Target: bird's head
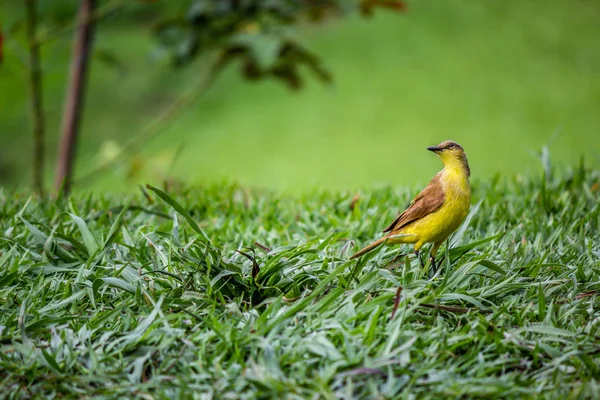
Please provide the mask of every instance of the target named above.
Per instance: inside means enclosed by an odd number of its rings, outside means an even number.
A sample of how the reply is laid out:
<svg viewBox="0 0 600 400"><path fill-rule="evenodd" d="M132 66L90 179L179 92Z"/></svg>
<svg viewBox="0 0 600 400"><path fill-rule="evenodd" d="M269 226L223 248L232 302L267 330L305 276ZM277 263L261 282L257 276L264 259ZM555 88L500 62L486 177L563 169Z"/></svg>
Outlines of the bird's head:
<svg viewBox="0 0 600 400"><path fill-rule="evenodd" d="M436 146L433 146L426 148L430 151L434 152L441 160L445 166L461 166L470 177L470 170L465 151L459 144L453 141L448 140L443 142Z"/></svg>

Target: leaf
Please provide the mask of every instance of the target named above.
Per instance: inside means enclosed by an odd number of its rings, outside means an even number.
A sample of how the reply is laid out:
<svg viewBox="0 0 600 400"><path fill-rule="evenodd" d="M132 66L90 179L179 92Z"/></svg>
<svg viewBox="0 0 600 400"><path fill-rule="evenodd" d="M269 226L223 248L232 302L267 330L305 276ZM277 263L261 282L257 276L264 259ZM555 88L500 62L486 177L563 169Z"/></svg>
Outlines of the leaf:
<svg viewBox="0 0 600 400"><path fill-rule="evenodd" d="M297 73L297 67L303 65L309 68L317 78L321 80L321 82L327 84L332 82L332 77L328 70L322 66L320 59L314 54L298 43L291 41L287 41L282 51L282 58L287 61L289 68Z"/></svg>
<svg viewBox="0 0 600 400"><path fill-rule="evenodd" d="M98 292L101 286L103 285L104 281L101 279L95 279L92 283L92 288L93 296L94 298L98 297Z"/></svg>
<svg viewBox="0 0 600 400"><path fill-rule="evenodd" d="M287 64L279 67L272 72L273 76L278 79L285 83L290 89L297 90L301 89L303 85L303 81L299 74L297 67L295 65Z"/></svg>
<svg viewBox="0 0 600 400"><path fill-rule="evenodd" d="M483 260L478 261L479 264L489 269L506 276L508 274L502 268L495 263L489 260L485 259Z"/></svg>
<svg viewBox="0 0 600 400"><path fill-rule="evenodd" d="M252 262L252 277L254 281L260 271L260 267L256 260L255 253L254 249L250 248L248 249L253 252L253 256L239 250L235 251L244 256Z"/></svg>
<svg viewBox="0 0 600 400"><path fill-rule="evenodd" d="M472 304L480 309L485 309L485 308L481 302L470 296L458 293L451 293L453 294L448 294L440 296L440 301L455 300L462 300Z"/></svg>
<svg viewBox="0 0 600 400"><path fill-rule="evenodd" d="M479 209L485 198L486 194L484 193L480 199L470 210L467 216L459 228L453 236L450 242L450 248L454 247L463 240L466 230L475 214L479 211Z"/></svg>
<svg viewBox="0 0 600 400"><path fill-rule="evenodd" d="M333 361L340 360L344 358L335 345L324 336L313 336L307 340L306 345L306 350L312 353L320 356L325 359Z"/></svg>
<svg viewBox="0 0 600 400"><path fill-rule="evenodd" d="M21 216L20 218L27 228L32 235L36 238L43 243L45 243L48 237L46 234L41 231L35 226L23 218Z"/></svg>
<svg viewBox="0 0 600 400"><path fill-rule="evenodd" d="M184 280L179 276L173 273L163 270L151 270L153 271L149 271L146 273L144 274L149 274L154 273L163 274L171 277L179 281L180 282L184 282Z"/></svg>
<svg viewBox="0 0 600 400"><path fill-rule="evenodd" d="M297 313L302 310L322 292L328 284L340 274L348 267L348 263L343 263L343 264L328 274L309 295L297 302L275 318L270 321L270 323L262 328L262 334L265 334L276 326Z"/></svg>
<svg viewBox="0 0 600 400"><path fill-rule="evenodd" d="M179 247L181 247L179 235L179 226L178 222L177 213L173 213L173 223L171 235L174 244L178 246Z"/></svg>
<svg viewBox="0 0 600 400"><path fill-rule="evenodd" d="M13 254L17 248L16 244L3 254L0 253L0 270L4 270L5 269L4 267L7 262Z"/></svg>
<svg viewBox="0 0 600 400"><path fill-rule="evenodd" d="M537 333L554 336L561 336L572 337L577 335L576 333L559 328L553 326L547 325L535 325L519 329L515 332L524 332Z"/></svg>
<svg viewBox="0 0 600 400"><path fill-rule="evenodd" d="M134 295L136 290L135 286L119 278L111 277L105 277L107 278L102 278L100 279L109 285L126 291Z"/></svg>
<svg viewBox="0 0 600 400"><path fill-rule="evenodd" d="M81 299L85 296L87 290L81 290L77 292L59 302L47 305L39 310L39 313L42 314L65 306Z"/></svg>
<svg viewBox="0 0 600 400"><path fill-rule="evenodd" d="M49 317L44 317L37 320L31 322L26 325L26 331L33 331L37 330L41 331L43 330L47 330L49 326L53 326L57 325L80 318L75 316L61 316L63 317L47 316Z"/></svg>
<svg viewBox="0 0 600 400"><path fill-rule="evenodd" d="M246 48L250 50L251 57L258 67L263 70L271 69L275 64L279 56L282 45L282 40L275 36L261 33L255 34L244 33L234 36L231 40L232 44Z"/></svg>
<svg viewBox="0 0 600 400"><path fill-rule="evenodd" d="M69 214L76 224L83 238L83 241L88 253L88 255L91 259L98 251L98 245L95 239L84 220L78 216L71 213Z"/></svg>
<svg viewBox="0 0 600 400"><path fill-rule="evenodd" d="M462 246L451 248L449 252L449 257L453 262L461 257L469 251L483 244L487 243L500 237L504 234L499 232L499 234Z"/></svg>
<svg viewBox="0 0 600 400"><path fill-rule="evenodd" d="M124 214L126 213L129 208L129 204L126 204L121 210L117 216L115 220L111 226L108 234L104 244L105 249L108 244L110 244L116 235L117 230L121 227L121 223L123 219Z"/></svg>
<svg viewBox="0 0 600 400"><path fill-rule="evenodd" d="M44 349L41 350L41 351L44 358L48 364L56 373L60 374L64 373L60 367L52 355L51 355Z"/></svg>
<svg viewBox="0 0 600 400"><path fill-rule="evenodd" d="M547 307L546 306L546 301L543 289L541 283L540 283L538 287L538 309L540 321L545 319Z"/></svg>
<svg viewBox="0 0 600 400"><path fill-rule="evenodd" d="M149 333L149 329L159 314L160 310L164 297L161 297L155 305L151 313L141 321L138 325L132 332L125 336L125 343L132 343L137 342L141 340Z"/></svg>
<svg viewBox="0 0 600 400"><path fill-rule="evenodd" d="M208 237L191 216L180 204L165 193L159 189L154 187L150 185L146 185L146 189L147 188L152 191L156 194L164 201L168 204L176 211L185 218L189 225L204 239L207 244L212 244Z"/></svg>

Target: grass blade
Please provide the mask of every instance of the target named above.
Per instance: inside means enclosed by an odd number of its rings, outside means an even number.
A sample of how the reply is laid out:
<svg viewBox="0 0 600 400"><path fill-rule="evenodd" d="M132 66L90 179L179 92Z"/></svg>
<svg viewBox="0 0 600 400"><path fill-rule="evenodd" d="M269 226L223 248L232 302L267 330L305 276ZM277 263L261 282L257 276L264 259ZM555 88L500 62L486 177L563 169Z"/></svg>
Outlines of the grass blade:
<svg viewBox="0 0 600 400"><path fill-rule="evenodd" d="M88 253L88 256L91 258L98 253L98 245L94 237L89 228L83 219L76 215L69 213L71 217L76 224L83 238L83 241Z"/></svg>
<svg viewBox="0 0 600 400"><path fill-rule="evenodd" d="M485 193L480 199L470 210L467 216L459 228L454 234L450 242L450 248L454 247L463 240L466 231L472 219L479 210L485 198Z"/></svg>
<svg viewBox="0 0 600 400"><path fill-rule="evenodd" d="M211 242L207 235L205 233L191 216L179 203L164 192L159 189L154 187L150 185L146 185L147 188L152 191L156 194L164 201L168 204L177 212L185 218L188 223L206 242L210 244Z"/></svg>

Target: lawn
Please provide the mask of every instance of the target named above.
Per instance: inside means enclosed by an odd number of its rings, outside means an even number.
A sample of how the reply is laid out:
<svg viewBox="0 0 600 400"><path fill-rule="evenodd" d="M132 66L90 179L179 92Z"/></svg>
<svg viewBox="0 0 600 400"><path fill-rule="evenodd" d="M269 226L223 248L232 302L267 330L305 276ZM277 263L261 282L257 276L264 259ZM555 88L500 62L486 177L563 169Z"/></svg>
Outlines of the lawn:
<svg viewBox="0 0 600 400"><path fill-rule="evenodd" d="M474 205L470 216L441 252L445 257L440 274L430 279L407 247L385 247L358 261L347 260L352 251L372 240L414 194L415 190L384 188L368 191L316 191L292 195L234 185L213 185L190 189L174 188L120 196L98 192L78 193L69 199L46 203L6 190L0 191L0 388L8 398L51 397L158 398L385 398L496 397L598 398L600 394L600 296L600 170L582 167L552 169L547 164L543 176L509 178L505 176L474 184Z"/></svg>
<svg viewBox="0 0 600 400"><path fill-rule="evenodd" d="M247 186L282 189L295 193L317 187L344 190L375 185L413 185L427 181L439 164L424 148L447 139L456 140L466 148L476 178L488 179L498 172L533 174L537 167L536 153L545 145L550 146L556 162L576 164L583 153L588 163L600 166L600 112L600 64L598 10L597 2L583 0L538 2L515 0L488 2L469 0L458 2L410 1L407 13L378 12L373 19L349 18L319 26L302 26L297 33L333 73L334 85L322 86L306 74L308 86L297 94L274 82L244 83L235 64L224 72L194 106L159 136L144 143L144 150L97 181L82 183L111 190L128 190L140 182L160 182L166 176L202 185L231 179ZM203 68L200 64L177 72L155 57L156 44L147 25L137 25L120 16L100 22L83 126L77 176L82 176L102 163L113 148L120 146L181 95ZM8 38L0 82L0 174L3 184L27 184L30 174L30 135L24 49ZM43 46L45 90L51 168L58 134L72 37L64 35ZM122 67L100 62L102 53L114 55ZM21 15L15 5L13 16Z"/></svg>

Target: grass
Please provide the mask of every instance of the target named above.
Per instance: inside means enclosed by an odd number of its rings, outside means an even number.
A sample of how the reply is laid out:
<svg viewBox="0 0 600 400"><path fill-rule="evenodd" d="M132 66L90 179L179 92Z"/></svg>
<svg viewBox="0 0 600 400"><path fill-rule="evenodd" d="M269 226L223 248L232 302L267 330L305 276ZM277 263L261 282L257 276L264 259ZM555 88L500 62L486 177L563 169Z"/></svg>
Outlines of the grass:
<svg viewBox="0 0 600 400"><path fill-rule="evenodd" d="M548 164L542 177L499 178L474 184L474 200L484 200L473 208L468 222L450 239L440 275L430 279L407 248L386 247L358 261L348 261L349 253L378 236L378 232L414 194L413 190L385 188L358 192L317 192L292 196L232 185L218 185L192 189L147 190L136 195L118 196L92 192L53 202L43 202L5 190L0 193L0 387L7 398L52 397L157 398L381 398L499 397L596 398L600 395L600 241L600 171L581 166L554 171Z"/></svg>
<svg viewBox="0 0 600 400"><path fill-rule="evenodd" d="M137 183L169 176L200 184L214 183L226 178L244 184L298 192L316 187L343 190L373 184L414 185L429 178L438 161L426 155L424 148L450 138L466 147L476 177L487 179L499 173L534 172L537 166L535 150L551 144L557 162L574 165L583 153L588 163L600 166L600 143L597 139L600 122L600 55L596 38L600 36L596 2L583 0L539 2L512 0L491 3L472 0L457 3L411 1L406 15L380 12L372 19L355 18L300 30L299 34L333 72L334 86L324 87L311 80L305 90L296 94L273 82L253 84L241 80L236 65L225 71L206 94L164 134L147 144L145 150L94 185L112 190L131 188ZM79 177L104 161L112 146L135 134L180 94L200 72L201 64L176 73L151 57L155 45L148 28L115 18L98 25L97 49L114 54L126 68L113 68L94 58L78 162ZM23 49L7 37L0 81L0 161L6 169L0 176L4 183L27 185L30 148ZM71 41L68 35L44 46L45 91L51 155L56 147Z"/></svg>

